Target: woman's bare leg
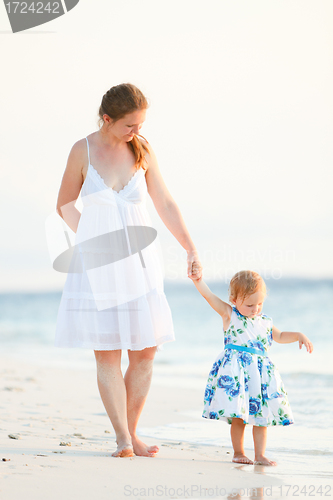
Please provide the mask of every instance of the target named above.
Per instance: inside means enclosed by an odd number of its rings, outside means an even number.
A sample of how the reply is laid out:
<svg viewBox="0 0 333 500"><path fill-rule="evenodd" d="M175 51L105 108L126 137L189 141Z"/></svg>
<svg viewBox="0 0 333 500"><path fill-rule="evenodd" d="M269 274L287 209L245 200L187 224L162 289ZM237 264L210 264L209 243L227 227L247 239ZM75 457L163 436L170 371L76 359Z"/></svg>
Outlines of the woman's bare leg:
<svg viewBox="0 0 333 500"><path fill-rule="evenodd" d="M233 418L231 426L231 438L234 451L234 455L232 461L237 463L248 464L254 464L245 454L244 447L244 439L245 425L242 419L238 418Z"/></svg>
<svg viewBox="0 0 333 500"><path fill-rule="evenodd" d="M124 377L127 393L127 413L128 427L132 440L133 447L135 455L146 456L154 456L160 449L156 446L149 446L144 443L137 437L136 432L138 421L146 400L151 383L153 367L153 362L156 351L156 346L138 351L128 351L129 361L129 365Z"/></svg>
<svg viewBox="0 0 333 500"><path fill-rule="evenodd" d="M127 420L126 389L121 369L121 350L116 350L112 351L94 351L97 365L97 379L99 391L106 411L110 419L116 434L117 450L112 455L118 457L124 457L133 456L133 450L131 436L129 432Z"/></svg>
<svg viewBox="0 0 333 500"><path fill-rule="evenodd" d="M254 464L256 465L277 466L277 462L267 459L264 455L266 447L267 435L267 427L259 426L253 426L253 435L255 454L255 460Z"/></svg>

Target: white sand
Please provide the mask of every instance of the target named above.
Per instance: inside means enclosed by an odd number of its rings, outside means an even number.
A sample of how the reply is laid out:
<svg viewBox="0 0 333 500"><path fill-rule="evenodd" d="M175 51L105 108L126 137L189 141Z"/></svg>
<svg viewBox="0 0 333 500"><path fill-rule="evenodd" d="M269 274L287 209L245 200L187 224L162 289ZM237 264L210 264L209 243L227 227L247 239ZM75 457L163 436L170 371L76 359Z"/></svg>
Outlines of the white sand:
<svg viewBox="0 0 333 500"><path fill-rule="evenodd" d="M258 488L256 498L280 498L279 492L286 478L279 473L279 467L243 466L231 463L232 447L216 447L148 438L141 438L149 444L158 444L160 451L155 458L137 457L122 459L110 456L115 449L114 433L99 396L94 370L73 370L36 366L8 358L0 360L0 410L1 414L0 431L0 459L7 458L0 465L0 500L26 500L85 499L161 498L253 498L242 492L241 496L225 496L236 488ZM153 383L148 399L140 420L139 427L146 428L178 422L188 421L190 417L181 413L195 409L201 412L202 392L198 391L160 387ZM298 484L291 473L287 484ZM317 482L312 478L306 484L319 484L320 477ZM9 434L19 435L20 439L10 439ZM61 446L60 442L71 443L71 446ZM253 450L249 450L249 456L253 457ZM302 486L306 481L306 477L302 477ZM271 486L273 495L269 495Z"/></svg>

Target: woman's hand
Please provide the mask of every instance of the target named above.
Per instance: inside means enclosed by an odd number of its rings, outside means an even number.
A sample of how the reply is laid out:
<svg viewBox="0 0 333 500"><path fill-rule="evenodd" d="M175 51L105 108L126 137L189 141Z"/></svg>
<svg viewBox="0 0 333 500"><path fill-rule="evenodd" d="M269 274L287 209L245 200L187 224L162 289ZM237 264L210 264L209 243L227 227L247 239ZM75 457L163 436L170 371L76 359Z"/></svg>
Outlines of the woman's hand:
<svg viewBox="0 0 333 500"><path fill-rule="evenodd" d="M313 345L309 339L304 334L300 333L299 334L298 338L299 344L299 348L301 349L303 344L304 344L307 351L307 352L311 353L313 350Z"/></svg>
<svg viewBox="0 0 333 500"><path fill-rule="evenodd" d="M193 280L200 280L202 276L202 266L199 259L198 255L196 251L191 251L187 253L187 273L189 278Z"/></svg>

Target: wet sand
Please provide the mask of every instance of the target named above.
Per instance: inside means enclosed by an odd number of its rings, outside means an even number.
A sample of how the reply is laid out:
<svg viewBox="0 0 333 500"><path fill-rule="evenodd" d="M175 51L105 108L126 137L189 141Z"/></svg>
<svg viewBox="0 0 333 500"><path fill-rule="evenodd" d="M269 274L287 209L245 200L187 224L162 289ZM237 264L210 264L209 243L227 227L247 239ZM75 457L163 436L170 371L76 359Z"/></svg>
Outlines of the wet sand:
<svg viewBox="0 0 333 500"><path fill-rule="evenodd" d="M231 463L232 451L230 445L222 447L188 443L184 441L141 437L148 444L157 444L160 450L156 457L115 458L110 455L116 448L114 433L99 396L95 371L90 368L86 370L38 366L14 359L0 358L0 410L1 414L0 431L0 498L5 500L20 499L48 500L78 498L82 500L90 499L155 498L292 498L299 487L298 496L302 497L301 488L307 487L308 497L310 484L317 488L323 485L323 497L326 491L331 497L332 491L327 490L327 478L299 476L298 469L293 472L292 464L288 466L267 467L235 464ZM190 421L189 413L195 410L201 413L202 391L189 389L163 387L153 382L146 405L140 419L139 430L174 424ZM253 450L247 450L249 458L253 458ZM292 486L287 493L287 484Z"/></svg>

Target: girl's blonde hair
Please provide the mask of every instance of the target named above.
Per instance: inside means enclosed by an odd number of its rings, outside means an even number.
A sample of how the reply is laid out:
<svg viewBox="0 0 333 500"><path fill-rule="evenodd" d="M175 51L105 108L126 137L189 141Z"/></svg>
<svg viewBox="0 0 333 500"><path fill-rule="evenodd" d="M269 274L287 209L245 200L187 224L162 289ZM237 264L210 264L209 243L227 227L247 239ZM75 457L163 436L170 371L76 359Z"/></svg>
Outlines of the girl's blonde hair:
<svg viewBox="0 0 333 500"><path fill-rule="evenodd" d="M266 295L266 286L264 281L260 275L253 271L247 270L237 272L232 278L230 282L229 289L229 300L231 301L240 298L244 301L246 297L258 291L258 290L262 290Z"/></svg>
<svg viewBox="0 0 333 500"><path fill-rule="evenodd" d="M102 99L98 114L99 118L98 123L100 127L104 124L103 114L107 114L114 122L122 118L126 115L135 111L147 109L149 105L147 100L143 93L134 85L129 83L123 83L112 87L105 93ZM139 139L137 135L134 135L133 139L127 143L133 153L135 158L135 165L138 169L142 167L145 171L145 162L146 164L145 152L149 152L148 146ZM146 142L148 145L148 141L140 135Z"/></svg>

